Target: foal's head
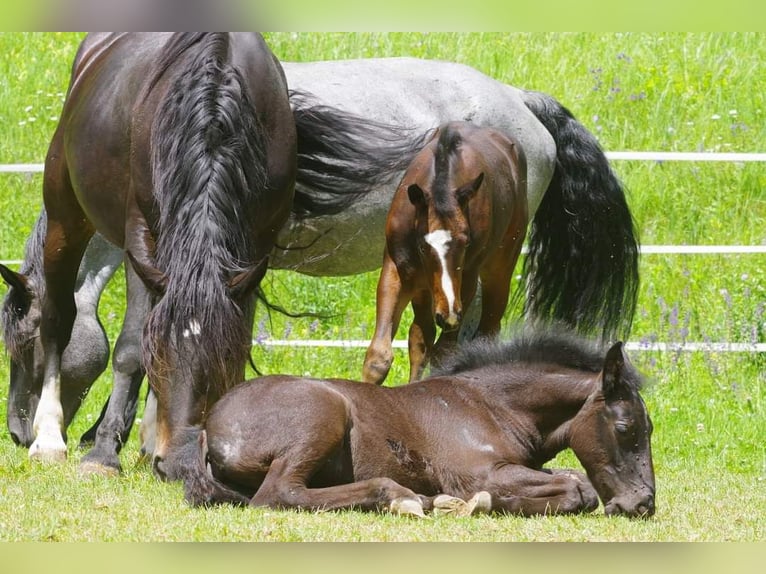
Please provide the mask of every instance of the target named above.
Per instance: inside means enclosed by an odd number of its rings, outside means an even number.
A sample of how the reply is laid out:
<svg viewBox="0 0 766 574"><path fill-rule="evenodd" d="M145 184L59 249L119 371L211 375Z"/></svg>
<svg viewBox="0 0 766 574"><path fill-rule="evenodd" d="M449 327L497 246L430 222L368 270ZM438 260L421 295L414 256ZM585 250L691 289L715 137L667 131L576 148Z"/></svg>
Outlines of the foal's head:
<svg viewBox="0 0 766 574"><path fill-rule="evenodd" d="M483 182L484 174L479 167L465 161L465 154L461 153L463 142L459 127L449 124L440 130L438 137L422 153L433 153L433 178L422 178L420 173L407 174L416 181L407 186L408 196L416 211L417 245L422 266L426 273L433 303L433 312L436 323L444 330L452 330L458 327L462 318L461 285L466 250L471 238L467 207ZM431 182L427 185L420 185L417 180Z"/></svg>
<svg viewBox="0 0 766 574"><path fill-rule="evenodd" d="M617 343L607 352L603 369L599 377L599 386L590 396L571 424L570 446L586 470L589 478L604 503L606 514L620 514L635 517L647 517L654 514L655 483L650 441L653 427L644 402L639 394L640 378L624 353L622 343Z"/></svg>

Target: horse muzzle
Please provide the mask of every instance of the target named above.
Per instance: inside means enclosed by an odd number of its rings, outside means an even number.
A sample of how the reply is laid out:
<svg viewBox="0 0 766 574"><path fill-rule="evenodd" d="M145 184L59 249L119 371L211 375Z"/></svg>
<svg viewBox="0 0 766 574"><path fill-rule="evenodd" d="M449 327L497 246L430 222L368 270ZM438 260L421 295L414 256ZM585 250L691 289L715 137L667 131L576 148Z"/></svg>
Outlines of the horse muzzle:
<svg viewBox="0 0 766 574"><path fill-rule="evenodd" d="M654 515L655 511L655 501L654 492L647 492L631 496L616 496L605 504L605 514L609 516L618 515L626 516L632 518L648 518Z"/></svg>
<svg viewBox="0 0 766 574"><path fill-rule="evenodd" d="M435 315L436 324L444 331L453 331L459 328L462 320L462 314L461 310L456 312L452 312L445 316L446 315L438 311Z"/></svg>

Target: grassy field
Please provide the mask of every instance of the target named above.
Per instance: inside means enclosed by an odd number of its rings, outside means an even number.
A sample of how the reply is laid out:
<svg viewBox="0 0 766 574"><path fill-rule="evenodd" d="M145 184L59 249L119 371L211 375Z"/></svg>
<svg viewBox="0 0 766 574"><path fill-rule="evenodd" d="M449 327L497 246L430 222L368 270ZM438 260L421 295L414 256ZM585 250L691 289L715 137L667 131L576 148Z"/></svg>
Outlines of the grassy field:
<svg viewBox="0 0 766 574"><path fill-rule="evenodd" d="M124 474L118 479L78 476L75 438L92 423L109 391L109 374L96 384L70 431L70 460L58 468L29 463L25 450L14 447L4 426L0 431L0 540L133 541L153 540L352 541L567 541L764 540L766 531L766 356L750 353L680 353L636 352L631 356L652 381L644 395L655 424L653 447L658 491L656 517L644 522L604 517L602 509L589 516L527 519L500 517L414 521L391 516L356 513L309 513L223 508L208 510L190 509L183 503L180 485L159 483L138 460L135 436L123 451ZM268 43L282 61L408 55L465 62L509 84L544 91L559 99L597 136L606 150L766 152L766 36L760 34L303 34L267 34ZM766 167L761 163L622 162L613 163L624 184L644 244L766 244ZM630 339L643 342L722 341L766 343L766 266L762 255L646 255L642 258L639 308ZM6 34L0 35L0 163L41 162L58 115L79 34ZM269 298L295 310L323 312L328 319L291 319L259 312L254 335L273 338L368 339L373 326L376 273L321 281L279 271L266 277ZM0 260L18 259L41 202L40 175L4 175L0 175ZM252 356L262 371L359 378L364 349L277 348L257 347ZM119 331L124 297L121 273L102 299L102 318L112 341ZM399 352L389 380L405 380L407 358ZM0 355L0 379L8 381L8 359ZM0 387L0 418L4 418L7 386ZM555 464L578 465L567 452Z"/></svg>

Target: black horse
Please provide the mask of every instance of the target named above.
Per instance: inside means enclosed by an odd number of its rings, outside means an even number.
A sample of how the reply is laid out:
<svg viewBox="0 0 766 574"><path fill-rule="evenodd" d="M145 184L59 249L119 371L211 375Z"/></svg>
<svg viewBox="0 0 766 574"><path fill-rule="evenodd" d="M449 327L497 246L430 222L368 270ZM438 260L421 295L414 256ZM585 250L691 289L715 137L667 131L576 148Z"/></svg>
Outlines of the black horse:
<svg viewBox="0 0 766 574"><path fill-rule="evenodd" d="M652 424L639 390L643 381L626 356L621 342L606 350L567 334L542 329L521 334L508 344L480 339L463 347L430 378L399 387L383 387L342 380L322 380L282 375L267 376L232 388L211 410L196 458L197 470L186 482L186 497L194 504L230 502L278 508L391 510L417 513L445 503L454 507L454 499L471 500L474 508L527 515L594 511L601 497L606 513L640 517L651 516L655 509L655 483L650 442ZM587 472L545 470L542 465L570 446Z"/></svg>
<svg viewBox="0 0 766 574"><path fill-rule="evenodd" d="M242 378L250 347L254 294L263 276L278 232L288 217L293 199L296 164L295 127L281 66L258 34L101 34L88 36L78 50L64 107L45 161L44 192L47 226L44 248L44 288L40 331L45 360L42 390L33 425L35 439L30 448L31 458L56 461L65 457L60 374L61 354L69 341L75 316L74 285L82 255L95 230L126 251L134 269L156 301L145 323L142 358L159 405L155 469L161 476L176 480L184 473L183 446L199 429L211 404L235 381Z"/></svg>

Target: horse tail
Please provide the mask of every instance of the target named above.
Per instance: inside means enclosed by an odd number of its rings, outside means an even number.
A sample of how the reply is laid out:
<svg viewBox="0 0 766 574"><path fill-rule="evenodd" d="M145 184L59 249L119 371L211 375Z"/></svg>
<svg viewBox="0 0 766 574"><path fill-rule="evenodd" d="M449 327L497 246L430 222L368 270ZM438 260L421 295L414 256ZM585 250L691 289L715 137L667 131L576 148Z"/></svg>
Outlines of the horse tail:
<svg viewBox="0 0 766 574"><path fill-rule="evenodd" d="M182 331L193 321L199 326L201 339L211 343L199 346L200 361L210 367L209 382L219 393L244 375L238 370L247 361L250 337L245 312L230 296L224 277L241 272L256 261L255 224L262 197L268 186L265 130L257 115L244 75L231 63L229 34L175 34L167 43L158 62L155 74L147 83L146 94L168 73L169 86L158 107L152 127L152 178L159 218L155 257L157 266L169 277L166 292L152 311L145 326L143 355L148 372L155 361L161 361L167 346L182 339Z"/></svg>
<svg viewBox="0 0 766 574"><path fill-rule="evenodd" d="M207 442L206 431L194 428L186 431L191 435L188 440L183 441L183 447L194 452L189 452L185 459L193 462L184 469L182 478L184 486L184 495L187 502L193 506L209 506L221 504L247 505L249 501L247 497L231 489L212 476L207 467Z"/></svg>
<svg viewBox="0 0 766 574"><path fill-rule="evenodd" d="M405 170L414 156L425 144L432 132L421 132L412 128L373 121L330 106L319 104L314 96L306 92L290 90L290 100L297 130L297 173L293 214L298 217L338 214L371 190L390 184Z"/></svg>
<svg viewBox="0 0 766 574"><path fill-rule="evenodd" d="M596 138L569 111L553 98L545 94L529 91L524 93L525 104L552 135L557 146L557 160L554 175L532 222L529 238L529 252L525 260L523 271L527 292L525 311L538 318L560 320L582 332L599 332L604 339L629 333L637 302L639 278L638 270L639 252L637 235L622 185L612 170Z"/></svg>

